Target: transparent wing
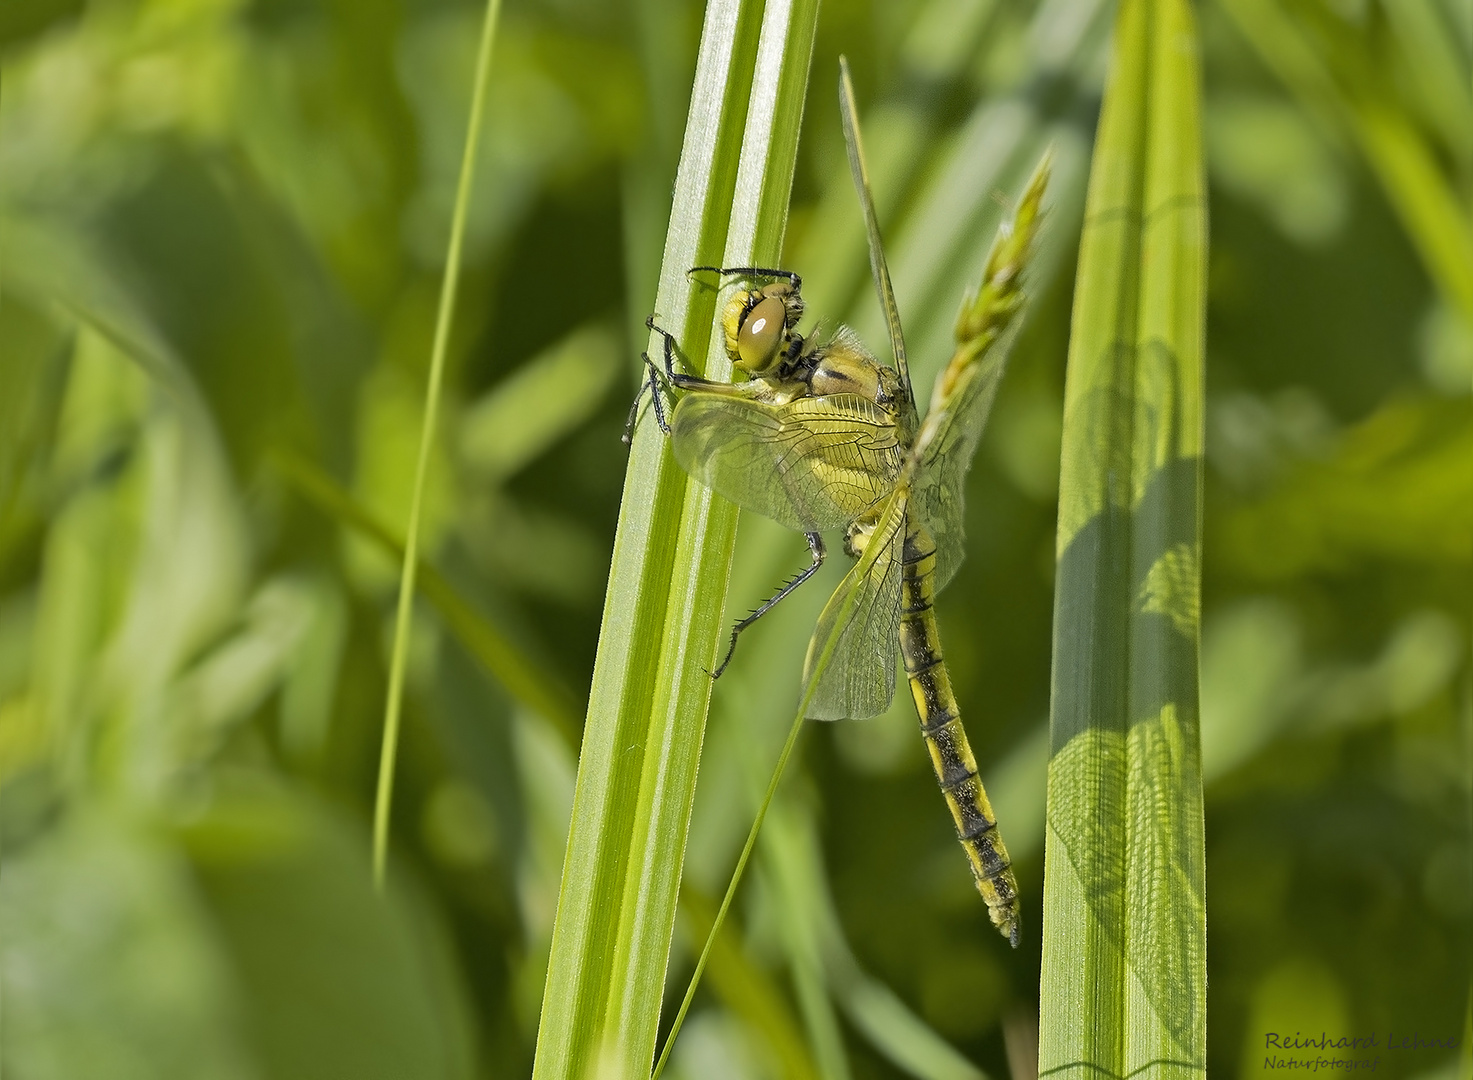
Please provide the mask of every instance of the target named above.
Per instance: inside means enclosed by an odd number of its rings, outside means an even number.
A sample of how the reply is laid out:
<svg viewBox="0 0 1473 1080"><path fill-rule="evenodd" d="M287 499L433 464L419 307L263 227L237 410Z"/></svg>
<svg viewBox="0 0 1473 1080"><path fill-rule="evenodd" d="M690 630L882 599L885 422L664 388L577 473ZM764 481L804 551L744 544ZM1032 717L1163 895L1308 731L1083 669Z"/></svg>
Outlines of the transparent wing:
<svg viewBox="0 0 1473 1080"><path fill-rule="evenodd" d="M827 720L871 717L886 710L895 691L901 593L902 561L908 497L906 489L898 488L889 500L863 554L838 587L823 610L805 660L804 686L806 690L817 671L817 681L807 711L808 718Z"/></svg>
<svg viewBox="0 0 1473 1080"><path fill-rule="evenodd" d="M840 102L842 123L852 176L861 204L866 225L871 267L882 311L886 319L898 373L908 393L910 387L907 358L897 306L884 254L875 210L868 180L862 142L846 59L840 56Z"/></svg>
<svg viewBox="0 0 1473 1080"><path fill-rule="evenodd" d="M1020 320L1016 320L1011 328L992 342L975 361L964 367L948 386L939 382L916 446L921 456L921 470L914 487L914 511L931 531L937 548L935 588L939 591L951 580L965 556L964 505L965 479L991 409Z"/></svg>
<svg viewBox="0 0 1473 1080"><path fill-rule="evenodd" d="M861 516L893 487L904 459L893 415L870 400L850 394L800 398L783 405L772 405L731 394L695 390L680 398L671 421L671 438L677 461L691 476L738 505L771 518L792 529L808 532L844 527Z"/></svg>

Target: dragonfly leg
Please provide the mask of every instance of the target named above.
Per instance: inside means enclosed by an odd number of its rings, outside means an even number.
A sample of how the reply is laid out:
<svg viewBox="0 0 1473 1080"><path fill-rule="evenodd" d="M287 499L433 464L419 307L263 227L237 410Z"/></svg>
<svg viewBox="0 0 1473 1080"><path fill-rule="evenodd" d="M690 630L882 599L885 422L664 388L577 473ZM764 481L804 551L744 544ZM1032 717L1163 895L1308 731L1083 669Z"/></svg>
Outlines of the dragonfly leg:
<svg viewBox="0 0 1473 1080"><path fill-rule="evenodd" d="M711 390L717 392L729 392L732 388L731 384L709 380L699 376L674 370L676 360L690 372L691 366L677 345L673 334L658 325L651 314L646 321L646 326L663 338L663 355L664 371L658 374L663 378L667 389L672 386L682 390ZM669 429L662 424L662 428L668 433ZM657 370L650 364L652 371Z"/></svg>
<svg viewBox="0 0 1473 1080"><path fill-rule="evenodd" d="M663 372L651 359L647 351L640 354L647 370L647 378L641 384L630 410L622 440L626 446L630 445L644 395L648 391L660 431L667 435L671 432L661 391L668 392L671 385L686 389L699 388L707 384L705 380L675 371L676 358L685 367L690 367L675 342L675 336L655 322L656 315L652 314L646 318L646 326L662 338Z"/></svg>
<svg viewBox="0 0 1473 1080"><path fill-rule="evenodd" d="M678 383L679 379L693 377L675 371L674 364L676 358L689 371L690 365L678 348L674 335L656 323L654 314L646 318L646 325L651 331L660 335L663 340L663 358L665 374L669 381Z"/></svg>
<svg viewBox="0 0 1473 1080"><path fill-rule="evenodd" d="M719 678L729 664L734 654L739 634L754 623L811 577L823 564L826 553L820 534L816 532L805 533L812 558L811 564L780 588L775 594L746 617L735 624L731 633L728 649L721 663L711 675L713 680Z"/></svg>
<svg viewBox="0 0 1473 1080"><path fill-rule="evenodd" d="M801 276L795 272L777 268L696 266L691 268L686 273L710 272L725 276L763 277L789 280L795 291L801 290Z"/></svg>
<svg viewBox="0 0 1473 1080"><path fill-rule="evenodd" d="M641 358L647 369L646 379L642 382L631 406L622 438L622 442L627 446L631 445L633 433L638 420L639 412L645 393L649 393L658 424L662 432L668 436L670 430L664 411L658 381L658 371L646 352L642 353Z"/></svg>
<svg viewBox="0 0 1473 1080"><path fill-rule="evenodd" d="M643 354L649 373L647 386L650 392L652 404L660 430L666 435L670 435L670 427L665 415L664 407L662 400L661 387L658 380L658 373L647 354Z"/></svg>
<svg viewBox="0 0 1473 1080"><path fill-rule="evenodd" d="M645 392L649 389L648 381L642 381L630 408L621 440L626 447L632 445L632 438Z"/></svg>

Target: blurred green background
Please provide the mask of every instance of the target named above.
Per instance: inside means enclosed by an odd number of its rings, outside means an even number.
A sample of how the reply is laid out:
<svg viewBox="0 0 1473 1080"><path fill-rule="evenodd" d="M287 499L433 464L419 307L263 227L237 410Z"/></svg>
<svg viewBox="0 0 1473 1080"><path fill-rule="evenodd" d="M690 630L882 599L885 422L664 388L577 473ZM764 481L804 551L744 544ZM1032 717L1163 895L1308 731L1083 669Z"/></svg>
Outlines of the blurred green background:
<svg viewBox="0 0 1473 1080"><path fill-rule="evenodd" d="M510 1077L528 1073L625 454L620 442L660 256L702 13L692 0L507 0L496 49L424 540L438 579L416 618L387 897L369 888L368 835L398 565L390 543L406 519L434 314L482 7L456 0L8 0L0 10L0 1027L0 1067L17 1080ZM1462 1036L1473 950L1473 702L1469 664L1473 599L1473 81L1473 14L1459 0L1227 0L1201 5L1211 232L1202 693L1208 860L1209 1072L1257 1076L1266 1030ZM1054 526L1064 358L1083 182L1108 47L1109 6L1096 0L827 0L822 13L786 248L814 311L880 339L833 93L841 51L854 69L903 318L924 380L945 357L950 320L1008 200L1046 140L1057 154L1056 204L1034 305L970 481L968 562L938 605L956 689L1018 867L1028 923L1015 954L989 928L937 797L906 698L884 718L811 730L674 1059L683 1077L898 1076L906 1044L917 1076L975 1076L941 1039L991 1076L1022 1076L1036 1011ZM677 1001L796 700L803 647L827 588L818 582L752 632L714 694L669 991ZM806 560L802 538L744 518L729 603L738 615ZM1449 1052L1389 1052L1378 1072L1452 1080Z"/></svg>

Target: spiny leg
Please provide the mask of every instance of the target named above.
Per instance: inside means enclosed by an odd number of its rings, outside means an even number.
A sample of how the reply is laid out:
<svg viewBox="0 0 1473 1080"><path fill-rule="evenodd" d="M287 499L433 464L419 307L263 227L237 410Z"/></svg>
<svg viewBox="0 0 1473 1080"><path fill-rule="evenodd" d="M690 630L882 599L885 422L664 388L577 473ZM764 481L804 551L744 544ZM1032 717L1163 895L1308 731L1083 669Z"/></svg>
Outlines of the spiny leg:
<svg viewBox="0 0 1473 1080"><path fill-rule="evenodd" d="M795 272L778 268L696 266L689 269L686 273L710 272L725 276L741 276L779 278L790 281L795 290L801 290L801 276Z"/></svg>
<svg viewBox="0 0 1473 1080"><path fill-rule="evenodd" d="M684 368L690 369L690 365L679 350L673 335L655 322L655 315L651 314L646 320L646 326L653 332L661 336L664 367L667 378L672 382L684 376L674 370L674 361L677 357ZM650 363L646 352L646 362Z"/></svg>
<svg viewBox="0 0 1473 1080"><path fill-rule="evenodd" d="M665 416L658 383L658 372L647 353L640 353L647 370L647 376L642 383L631 406L622 438L623 445L630 446L644 395L649 392L658 425L663 433L667 435L671 432Z"/></svg>
<svg viewBox="0 0 1473 1080"><path fill-rule="evenodd" d="M739 634L754 623L816 573L823 563L826 553L820 534L816 532L805 533L812 557L811 564L779 589L779 591L749 615L735 624L731 633L728 650L720 664L711 675L713 680L719 678L729 664L734 654Z"/></svg>
<svg viewBox="0 0 1473 1080"><path fill-rule="evenodd" d="M633 432L638 419L639 409L646 391L650 394L652 404L660 430L667 435L671 433L660 391L661 373L646 351L640 354L647 370L647 378L642 382L631 407L622 440L626 446L631 445ZM678 356L683 366L689 366L679 351L673 335L655 322L656 315L652 314L645 319L647 328L661 336L666 385L673 384L680 386L692 385L703 381L674 371L674 359Z"/></svg>
<svg viewBox="0 0 1473 1080"><path fill-rule="evenodd" d="M674 336L656 323L652 314L646 321L646 326L663 338L663 349L664 371L662 375L667 389L672 386L682 390L715 389L719 391L730 390L730 384L710 380L698 375L675 371L676 359L688 371L693 370L692 366L679 348Z"/></svg>
<svg viewBox="0 0 1473 1080"><path fill-rule="evenodd" d="M690 374L694 369L677 344L674 335L656 323L653 314L646 319L647 328L663 337L663 347L664 376L666 383L683 389L699 389L716 385L721 385L694 374ZM677 372L674 367L677 359L686 372Z"/></svg>
<svg viewBox="0 0 1473 1080"><path fill-rule="evenodd" d="M647 354L643 354L649 372L648 387L650 392L652 405L655 413L658 425L662 433L666 435L670 435L670 425L666 419L657 370L649 359Z"/></svg>
<svg viewBox="0 0 1473 1080"><path fill-rule="evenodd" d="M620 441L627 447L631 446L633 433L638 419L640 407L645 393L649 388L648 380L647 378L641 382L630 408L623 433Z"/></svg>

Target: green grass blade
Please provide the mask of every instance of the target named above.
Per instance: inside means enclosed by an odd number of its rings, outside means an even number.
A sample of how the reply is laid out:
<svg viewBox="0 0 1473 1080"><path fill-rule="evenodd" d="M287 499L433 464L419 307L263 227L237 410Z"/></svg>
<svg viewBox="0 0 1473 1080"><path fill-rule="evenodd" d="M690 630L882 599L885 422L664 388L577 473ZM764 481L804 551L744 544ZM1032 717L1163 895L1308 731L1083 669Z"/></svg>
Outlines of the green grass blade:
<svg viewBox="0 0 1473 1080"><path fill-rule="evenodd" d="M400 582L373 824L373 873L376 886L382 890L385 873L396 754L418 561L418 532L427 468L435 433L446 349L453 320L469 197L472 188L493 43L501 0L487 0L473 89L472 102L455 201L432 350L429 375Z"/></svg>
<svg viewBox="0 0 1473 1080"><path fill-rule="evenodd" d="M653 1057L694 785L719 638L737 510L684 478L649 415L636 432L626 482L595 669L538 1038L534 1077L580 1077L593 1067L621 1076L646 1075ZM714 323L716 292L685 274L693 264L770 264L780 257L817 11L816 0L760 3L714 0L707 8L655 308L658 317L714 379L727 377L730 369Z"/></svg>
<svg viewBox="0 0 1473 1080"><path fill-rule="evenodd" d="M1196 36L1191 6L1184 0L1124 0L1117 16L1112 62L1091 170L1068 356L1058 533L1044 908L1039 1076L1186 1077L1205 1070L1205 916L1197 677L1205 235Z"/></svg>

